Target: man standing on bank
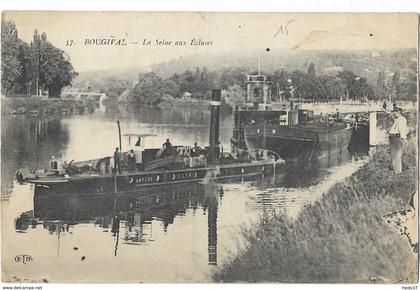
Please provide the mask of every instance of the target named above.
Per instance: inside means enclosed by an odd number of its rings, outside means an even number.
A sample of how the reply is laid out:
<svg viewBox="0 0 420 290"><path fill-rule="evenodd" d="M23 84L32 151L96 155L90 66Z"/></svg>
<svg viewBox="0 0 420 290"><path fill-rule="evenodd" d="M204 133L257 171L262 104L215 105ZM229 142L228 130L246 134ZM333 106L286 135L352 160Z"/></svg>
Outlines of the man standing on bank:
<svg viewBox="0 0 420 290"><path fill-rule="evenodd" d="M403 143L407 137L408 131L406 118L402 114L402 109L397 107L391 115L392 120L393 118L393 123L389 131L389 140L391 152L391 158L392 168L394 173L398 174L402 172L402 159Z"/></svg>

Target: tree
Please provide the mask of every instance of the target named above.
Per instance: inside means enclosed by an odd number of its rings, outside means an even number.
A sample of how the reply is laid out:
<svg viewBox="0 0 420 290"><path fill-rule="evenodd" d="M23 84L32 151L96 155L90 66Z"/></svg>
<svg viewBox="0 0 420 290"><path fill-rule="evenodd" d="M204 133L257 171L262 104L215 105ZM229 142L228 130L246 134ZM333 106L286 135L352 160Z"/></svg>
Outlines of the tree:
<svg viewBox="0 0 420 290"><path fill-rule="evenodd" d="M163 100L163 96L165 93L164 84L161 78L153 72L147 73L140 73L138 77L138 83L134 87L134 88L130 90L129 97L130 100L138 103L155 105L159 103Z"/></svg>
<svg viewBox="0 0 420 290"><path fill-rule="evenodd" d="M65 86L71 85L72 78L78 74L74 70L69 57L64 51L55 47L48 41L45 33L40 34L35 30L32 43L31 44L31 77L37 94L41 90L48 90L48 95L54 97L59 97L62 89Z"/></svg>
<svg viewBox="0 0 420 290"><path fill-rule="evenodd" d="M392 81L392 94L394 98L400 95L400 73L401 72L397 71L393 74Z"/></svg>
<svg viewBox="0 0 420 290"><path fill-rule="evenodd" d="M230 68L226 69L223 69L220 75L220 79L219 83L221 89L226 89L230 86L236 84L243 88L245 88L245 84L247 75L247 73L246 69L242 68Z"/></svg>
<svg viewBox="0 0 420 290"><path fill-rule="evenodd" d="M30 45L30 78L33 82L32 90L37 96L39 93L39 87L40 69L41 47L42 45L40 36L37 30L35 28L33 36L33 40Z"/></svg>
<svg viewBox="0 0 420 290"><path fill-rule="evenodd" d="M385 76L384 72L379 72L378 75L377 79L376 94L376 99L381 100L386 98L386 91Z"/></svg>
<svg viewBox="0 0 420 290"><path fill-rule="evenodd" d="M299 98L312 99L320 99L322 95L322 85L319 80L319 79L303 72L298 70L296 70L291 73L290 78L295 88L295 96Z"/></svg>
<svg viewBox="0 0 420 290"><path fill-rule="evenodd" d="M175 98L176 98L180 97L181 93L179 85L174 81L170 79L166 79L168 80L164 80L162 86L163 84L163 93L167 95L169 95Z"/></svg>
<svg viewBox="0 0 420 290"><path fill-rule="evenodd" d="M169 79L177 84L181 93L189 92L195 98L209 98L211 88L215 86L215 74L207 71L207 68L203 67L201 71L197 66L194 75L190 70L186 70L183 74L176 74L172 75ZM174 94L172 91L170 94L175 97L178 96L178 93Z"/></svg>
<svg viewBox="0 0 420 290"><path fill-rule="evenodd" d="M392 81L394 85L398 83L400 80L400 72L398 71L396 71L393 75Z"/></svg>
<svg viewBox="0 0 420 290"><path fill-rule="evenodd" d="M339 99L343 96L345 95L346 86L345 82L337 77L329 76L320 76L319 79L322 85L322 95L321 99Z"/></svg>
<svg viewBox="0 0 420 290"><path fill-rule="evenodd" d="M315 77L316 76L316 72L314 63L312 62L311 62L308 68L308 75L313 76L311 77Z"/></svg>
<svg viewBox="0 0 420 290"><path fill-rule="evenodd" d="M6 95L12 90L16 82L21 75L22 71L22 65L19 61L18 57L19 53L19 45L18 32L15 23L11 21L8 21L2 18L1 23L1 85L3 93Z"/></svg>
<svg viewBox="0 0 420 290"><path fill-rule="evenodd" d="M203 81L207 81L208 79L207 71L207 67L203 66L202 72L201 75L201 80Z"/></svg>
<svg viewBox="0 0 420 290"><path fill-rule="evenodd" d="M273 78L272 78L274 86L277 91L273 95L274 99L277 98L288 98L292 97L293 84L291 83L290 74L286 71L283 69L278 69L280 70L276 70L273 74Z"/></svg>
<svg viewBox="0 0 420 290"><path fill-rule="evenodd" d="M130 88L130 82L127 81L121 77L117 76L108 76L104 78L99 87L99 89L102 93L106 93L108 97L117 99L122 94L128 89Z"/></svg>
<svg viewBox="0 0 420 290"><path fill-rule="evenodd" d="M403 81L402 79L401 81L399 72L395 74L394 75L393 82L395 82L396 90L396 99L410 101L416 101L417 99L417 76L415 72L407 72Z"/></svg>
<svg viewBox="0 0 420 290"><path fill-rule="evenodd" d="M242 89L239 85L235 84L233 85L228 87L228 89L222 91L222 96L226 103L233 107L234 108L238 106L243 105L246 101L246 95L244 89Z"/></svg>
<svg viewBox="0 0 420 290"><path fill-rule="evenodd" d="M19 77L16 82L14 89L15 92L23 94L27 94L29 95L31 87L30 78L31 73L30 60L30 48L28 44L20 39L19 40L19 44L18 61L20 62L21 66L21 73Z"/></svg>
<svg viewBox="0 0 420 290"><path fill-rule="evenodd" d="M2 89L6 94L11 91L19 93L34 93L38 94L40 89L47 90L50 96L60 96L62 87L70 85L73 77L77 75L73 68L69 57L61 50L55 47L48 41L45 33L39 34L37 30L34 30L33 39L30 45L18 38L18 34L16 26L13 22L2 19Z"/></svg>
<svg viewBox="0 0 420 290"><path fill-rule="evenodd" d="M290 79L290 76L288 72L283 69L279 69L281 70L276 70L273 74L273 83L278 83L279 87L281 90L285 90L288 84L288 79Z"/></svg>
<svg viewBox="0 0 420 290"><path fill-rule="evenodd" d="M180 90L183 92L191 92L193 88L194 77L191 71L190 70L186 70L180 77L180 83L179 81Z"/></svg>
<svg viewBox="0 0 420 290"><path fill-rule="evenodd" d="M398 99L401 100L409 101L413 101L413 102L417 100L417 82L412 80L407 80L403 82L402 82L400 86L399 94L397 96Z"/></svg>
<svg viewBox="0 0 420 290"><path fill-rule="evenodd" d="M201 72L199 67L196 67L196 70L194 76L194 80L192 80L196 83L200 82L201 80Z"/></svg>
<svg viewBox="0 0 420 290"><path fill-rule="evenodd" d="M351 71L350 71L345 70L338 73L338 77L344 81L345 81L346 85L346 92L351 99L360 99L367 98L371 99L374 98L374 93L373 95L372 89L367 83L367 79L363 77L360 77L356 75Z"/></svg>

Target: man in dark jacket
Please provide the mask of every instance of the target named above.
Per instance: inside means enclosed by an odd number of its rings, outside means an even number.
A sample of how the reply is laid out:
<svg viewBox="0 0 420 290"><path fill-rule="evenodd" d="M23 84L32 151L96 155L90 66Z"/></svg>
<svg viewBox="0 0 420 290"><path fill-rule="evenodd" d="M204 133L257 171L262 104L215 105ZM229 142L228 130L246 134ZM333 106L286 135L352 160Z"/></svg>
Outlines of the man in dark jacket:
<svg viewBox="0 0 420 290"><path fill-rule="evenodd" d="M121 156L119 150L119 149L117 146L114 153L114 172L117 172L117 169L120 174L121 174Z"/></svg>
<svg viewBox="0 0 420 290"><path fill-rule="evenodd" d="M173 154L173 147L169 139L166 139L166 141L163 145L163 149L164 147L165 149L163 153L164 156L169 156Z"/></svg>
<svg viewBox="0 0 420 290"><path fill-rule="evenodd" d="M191 157L197 157L201 155L201 147L198 146L197 143L194 143L194 146L191 151Z"/></svg>

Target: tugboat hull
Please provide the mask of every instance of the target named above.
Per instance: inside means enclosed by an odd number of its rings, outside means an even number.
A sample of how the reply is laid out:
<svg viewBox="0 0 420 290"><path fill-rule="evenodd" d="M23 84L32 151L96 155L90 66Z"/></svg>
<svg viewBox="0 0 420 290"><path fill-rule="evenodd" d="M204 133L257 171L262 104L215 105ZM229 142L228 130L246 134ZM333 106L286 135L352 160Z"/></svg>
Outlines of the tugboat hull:
<svg viewBox="0 0 420 290"><path fill-rule="evenodd" d="M100 174L77 176L71 176L67 178L54 176L49 178L47 177L31 180L35 187L35 194L41 195L54 193L59 194L79 194L84 193L93 194L126 193L136 192L142 188L198 182L209 180L221 181L227 179L258 176L272 177L276 172L281 172L283 163L279 162L263 161L256 161L254 162L248 162L217 165L210 167L191 168L187 169L166 171L134 172L128 172L116 175L108 174Z"/></svg>

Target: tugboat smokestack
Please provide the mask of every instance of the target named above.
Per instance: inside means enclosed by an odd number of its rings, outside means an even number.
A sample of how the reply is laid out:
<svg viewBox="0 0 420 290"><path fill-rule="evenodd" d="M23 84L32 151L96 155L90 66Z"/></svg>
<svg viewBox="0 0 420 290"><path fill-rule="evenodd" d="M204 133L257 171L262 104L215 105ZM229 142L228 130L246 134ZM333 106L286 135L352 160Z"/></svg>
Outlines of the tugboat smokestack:
<svg viewBox="0 0 420 290"><path fill-rule="evenodd" d="M218 158L219 154L219 137L220 115L220 109L221 93L221 89L213 89L212 93L211 110L210 130L209 147L209 151L208 158L209 164L214 164Z"/></svg>

